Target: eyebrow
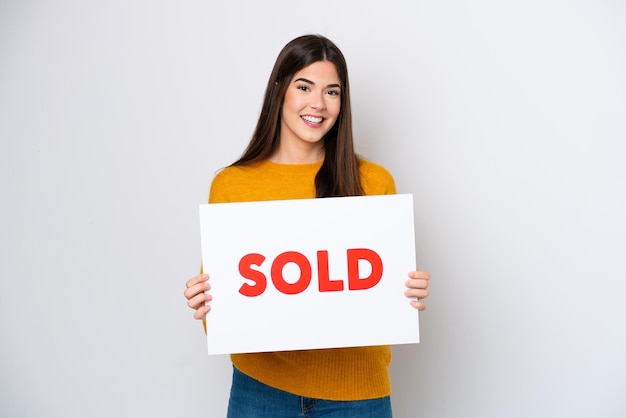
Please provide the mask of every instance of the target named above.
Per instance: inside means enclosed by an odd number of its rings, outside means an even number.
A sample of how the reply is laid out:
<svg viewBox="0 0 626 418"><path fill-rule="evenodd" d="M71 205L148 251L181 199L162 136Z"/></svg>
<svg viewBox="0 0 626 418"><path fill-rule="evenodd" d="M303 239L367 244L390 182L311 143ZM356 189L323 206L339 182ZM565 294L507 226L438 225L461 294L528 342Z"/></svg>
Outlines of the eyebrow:
<svg viewBox="0 0 626 418"><path fill-rule="evenodd" d="M299 78L293 81L295 82L303 82L309 84L314 85L316 84L312 81L305 78ZM330 84L325 87L329 88L341 88L340 84Z"/></svg>

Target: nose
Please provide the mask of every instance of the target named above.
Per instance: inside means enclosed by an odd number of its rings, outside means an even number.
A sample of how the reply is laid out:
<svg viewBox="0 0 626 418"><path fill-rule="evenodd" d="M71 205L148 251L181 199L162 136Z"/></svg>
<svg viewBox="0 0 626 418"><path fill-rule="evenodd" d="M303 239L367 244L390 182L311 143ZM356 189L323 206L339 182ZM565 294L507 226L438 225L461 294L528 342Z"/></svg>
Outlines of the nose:
<svg viewBox="0 0 626 418"><path fill-rule="evenodd" d="M322 110L326 108L324 97L322 92L319 94L315 94L311 96L311 100L309 104L309 107L315 110Z"/></svg>

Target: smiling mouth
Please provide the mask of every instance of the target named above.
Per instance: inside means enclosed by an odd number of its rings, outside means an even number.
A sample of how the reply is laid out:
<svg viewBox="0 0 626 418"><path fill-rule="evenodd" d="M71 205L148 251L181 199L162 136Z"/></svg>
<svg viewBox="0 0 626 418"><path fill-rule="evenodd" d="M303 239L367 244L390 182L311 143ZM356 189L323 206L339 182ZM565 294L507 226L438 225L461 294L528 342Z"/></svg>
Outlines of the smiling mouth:
<svg viewBox="0 0 626 418"><path fill-rule="evenodd" d="M305 116L301 116L301 118L305 121L310 123L317 124L321 123L321 122L325 119L321 117L317 117L306 115Z"/></svg>

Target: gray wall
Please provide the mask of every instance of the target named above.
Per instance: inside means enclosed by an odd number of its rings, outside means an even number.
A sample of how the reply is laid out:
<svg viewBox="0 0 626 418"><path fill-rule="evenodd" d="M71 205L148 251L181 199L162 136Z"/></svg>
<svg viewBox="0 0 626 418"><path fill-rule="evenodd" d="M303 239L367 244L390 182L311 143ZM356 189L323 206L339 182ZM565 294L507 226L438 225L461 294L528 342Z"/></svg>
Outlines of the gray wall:
<svg viewBox="0 0 626 418"><path fill-rule="evenodd" d="M361 1L300 3L283 0L222 2L178 1L0 1L0 255L0 414L4 417L223 417L231 378L228 357L207 357L204 335L182 295L185 280L196 274L200 260L197 204L205 202L212 174L240 154L255 125L265 82L278 51L291 38L310 31L328 35L342 48L350 65L358 151L383 164L395 175L399 191L416 195L417 261L433 276L428 310L421 316L422 344L394 348L393 379L395 412L398 417L621 417L626 415L626 314L623 301L626 290L625 154L626 124L626 6L620 1Z"/></svg>

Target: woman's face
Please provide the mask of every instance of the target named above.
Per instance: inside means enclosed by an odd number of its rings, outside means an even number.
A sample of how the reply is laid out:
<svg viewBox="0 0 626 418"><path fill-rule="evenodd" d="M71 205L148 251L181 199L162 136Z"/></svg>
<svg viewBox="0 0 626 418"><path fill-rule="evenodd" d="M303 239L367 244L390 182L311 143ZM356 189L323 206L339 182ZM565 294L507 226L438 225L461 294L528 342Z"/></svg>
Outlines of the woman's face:
<svg viewBox="0 0 626 418"><path fill-rule="evenodd" d="M323 148L323 139L326 134L334 125L340 112L341 104L341 83L335 65L328 61L318 61L300 70L293 76L285 93L281 121L280 146L316 149Z"/></svg>

